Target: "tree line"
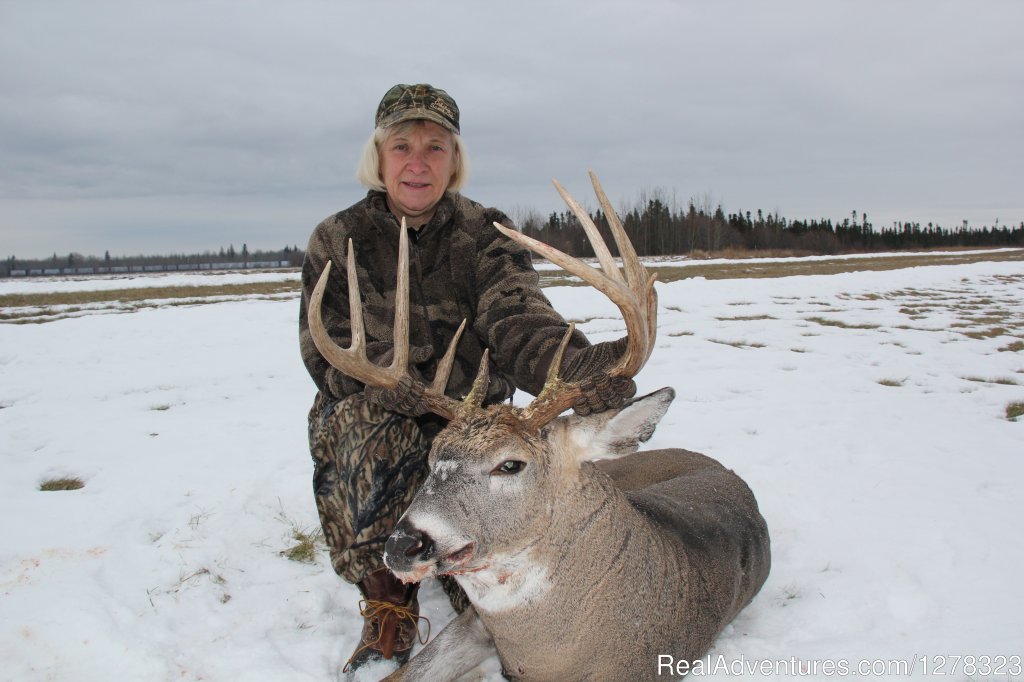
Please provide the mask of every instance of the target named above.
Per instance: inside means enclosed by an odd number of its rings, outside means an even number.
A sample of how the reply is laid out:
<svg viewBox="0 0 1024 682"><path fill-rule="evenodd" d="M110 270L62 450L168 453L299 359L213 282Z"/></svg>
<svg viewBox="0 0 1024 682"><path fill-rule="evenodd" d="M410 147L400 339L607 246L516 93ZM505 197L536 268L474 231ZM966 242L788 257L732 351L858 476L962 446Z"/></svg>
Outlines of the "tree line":
<svg viewBox="0 0 1024 682"><path fill-rule="evenodd" d="M301 267L305 252L296 246L287 246L277 250L249 250L246 243L237 251L232 243L226 248L220 247L219 251L205 251L201 253L160 255L111 256L108 250L103 256L83 255L77 252L61 255L55 253L49 258L23 259L11 256L5 260L0 274L8 276L12 273L27 271L43 271L51 274L55 270L61 270L117 272L155 270L174 270L188 266L199 266L203 269L217 269L223 267L235 267L244 268L257 263L277 263L284 267Z"/></svg>
<svg viewBox="0 0 1024 682"><path fill-rule="evenodd" d="M708 202L689 201L685 208L674 209L660 196L654 195L618 212L624 227L639 255L646 256L725 253L738 256L743 252L784 252L796 255L829 255L845 253L963 247L1024 247L1024 221L1015 226L998 225L973 227L966 221L952 229L932 223L896 222L890 226L876 228L865 214L852 211L850 217L837 222L831 219L791 220L774 213L742 211L726 214L720 205L711 208ZM552 212L545 220L530 211L518 218L523 232L572 255L592 256L593 252L574 214L566 212ZM614 250L606 215L599 209L590 215L610 246Z"/></svg>
<svg viewBox="0 0 1024 682"><path fill-rule="evenodd" d="M806 220L788 219L775 213L742 211L726 214L720 205L712 207L710 200L691 200L681 209L656 192L619 211L623 225L640 256L729 254L787 253L793 255L830 255L846 253L964 247L1024 247L1024 221L1016 225L970 226L966 220L954 227L910 221L876 228L865 213L854 212L840 221L824 218ZM305 253L296 246L250 252L244 243L239 251L233 246L192 254L112 256L107 252L101 257L70 254L40 259L19 259L10 255L0 267L0 277L23 271L104 268L108 271L142 270L146 268L174 269L188 265L245 267L252 263L281 262L287 267L301 267ZM553 212L545 219L528 209L513 216L523 232L574 256L593 256L593 252L575 216L569 212ZM590 215L612 249L614 245L606 217L600 209Z"/></svg>

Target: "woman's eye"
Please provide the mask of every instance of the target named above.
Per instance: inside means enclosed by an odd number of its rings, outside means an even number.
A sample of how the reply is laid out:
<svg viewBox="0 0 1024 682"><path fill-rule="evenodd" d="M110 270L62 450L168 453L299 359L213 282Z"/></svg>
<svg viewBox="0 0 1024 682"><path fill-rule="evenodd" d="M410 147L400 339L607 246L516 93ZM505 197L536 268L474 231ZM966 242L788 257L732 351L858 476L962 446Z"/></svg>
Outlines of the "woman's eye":
<svg viewBox="0 0 1024 682"><path fill-rule="evenodd" d="M505 475L513 475L522 471L526 466L524 462L515 460L507 460L501 464L492 471L492 474Z"/></svg>

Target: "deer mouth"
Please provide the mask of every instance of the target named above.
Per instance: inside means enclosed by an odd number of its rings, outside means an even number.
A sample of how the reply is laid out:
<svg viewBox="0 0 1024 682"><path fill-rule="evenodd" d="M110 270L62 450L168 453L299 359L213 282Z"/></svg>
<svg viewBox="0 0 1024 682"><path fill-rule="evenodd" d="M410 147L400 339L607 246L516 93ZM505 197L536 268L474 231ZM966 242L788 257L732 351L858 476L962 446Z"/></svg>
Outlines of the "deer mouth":
<svg viewBox="0 0 1024 682"><path fill-rule="evenodd" d="M417 584L434 574L434 566L429 564L420 566L414 569L405 571L392 569L392 571L399 580L405 584Z"/></svg>
<svg viewBox="0 0 1024 682"><path fill-rule="evenodd" d="M444 557L439 563L443 565L443 570L439 573L450 575L468 572L480 569L476 568L471 568L467 565L474 558L476 547L474 542L470 542L456 551Z"/></svg>

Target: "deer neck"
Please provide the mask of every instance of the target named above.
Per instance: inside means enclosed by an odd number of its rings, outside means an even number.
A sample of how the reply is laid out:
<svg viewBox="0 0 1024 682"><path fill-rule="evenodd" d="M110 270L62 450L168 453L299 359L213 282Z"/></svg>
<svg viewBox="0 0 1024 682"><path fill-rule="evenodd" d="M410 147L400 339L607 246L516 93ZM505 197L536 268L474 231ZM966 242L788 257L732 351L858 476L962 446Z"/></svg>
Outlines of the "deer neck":
<svg viewBox="0 0 1024 682"><path fill-rule="evenodd" d="M554 576L576 576L584 581L599 581L601 576L587 576L580 567L601 566L603 571L623 571L625 566L650 552L657 541L622 492L618 490L607 476L586 465L577 484L570 486L552 504L539 527L530 536L534 539L528 544L510 551L495 553L489 556L486 568L456 577L480 612L492 616L535 608L542 604L551 607L563 602L570 603L577 598L574 586L561 584Z"/></svg>
<svg viewBox="0 0 1024 682"><path fill-rule="evenodd" d="M495 642L508 670L543 671L541 679L564 679L586 668L593 652L579 650L572 634L589 630L596 622L614 630L620 624L618 614L608 613L608 605L620 601L614 592L626 592L633 601L665 599L663 592L645 589L644 571L650 572L650 560L665 551L662 541L607 476L595 471L593 476L584 476L579 487L572 488L553 505L549 530L538 535L535 542L517 552L498 557L483 571L458 577ZM667 612L676 609L677 603L659 604L640 605L642 611L659 608ZM626 639L630 632L615 632L611 635Z"/></svg>
<svg viewBox="0 0 1024 682"><path fill-rule="evenodd" d="M628 570L628 565L647 555L660 541L645 518L636 511L625 495L608 476L589 463L585 463L580 470L580 484L571 498L565 500L560 510L556 514L557 520L552 524L557 530L551 534L551 557L566 570L575 564L577 574L580 566L600 566L617 571Z"/></svg>

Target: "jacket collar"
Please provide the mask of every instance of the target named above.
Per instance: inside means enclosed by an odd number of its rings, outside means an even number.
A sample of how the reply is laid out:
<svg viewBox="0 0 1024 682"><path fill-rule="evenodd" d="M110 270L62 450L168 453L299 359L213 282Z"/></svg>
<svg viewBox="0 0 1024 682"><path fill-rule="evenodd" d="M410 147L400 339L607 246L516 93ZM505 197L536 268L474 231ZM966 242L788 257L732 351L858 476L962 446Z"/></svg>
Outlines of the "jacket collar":
<svg viewBox="0 0 1024 682"><path fill-rule="evenodd" d="M425 230L443 225L450 221L454 215L455 211L454 193L447 190L438 202L434 214L426 225L420 229ZM369 206L376 212L386 214L381 217L393 217L388 208L386 200L386 193L378 190L370 190L367 195Z"/></svg>

